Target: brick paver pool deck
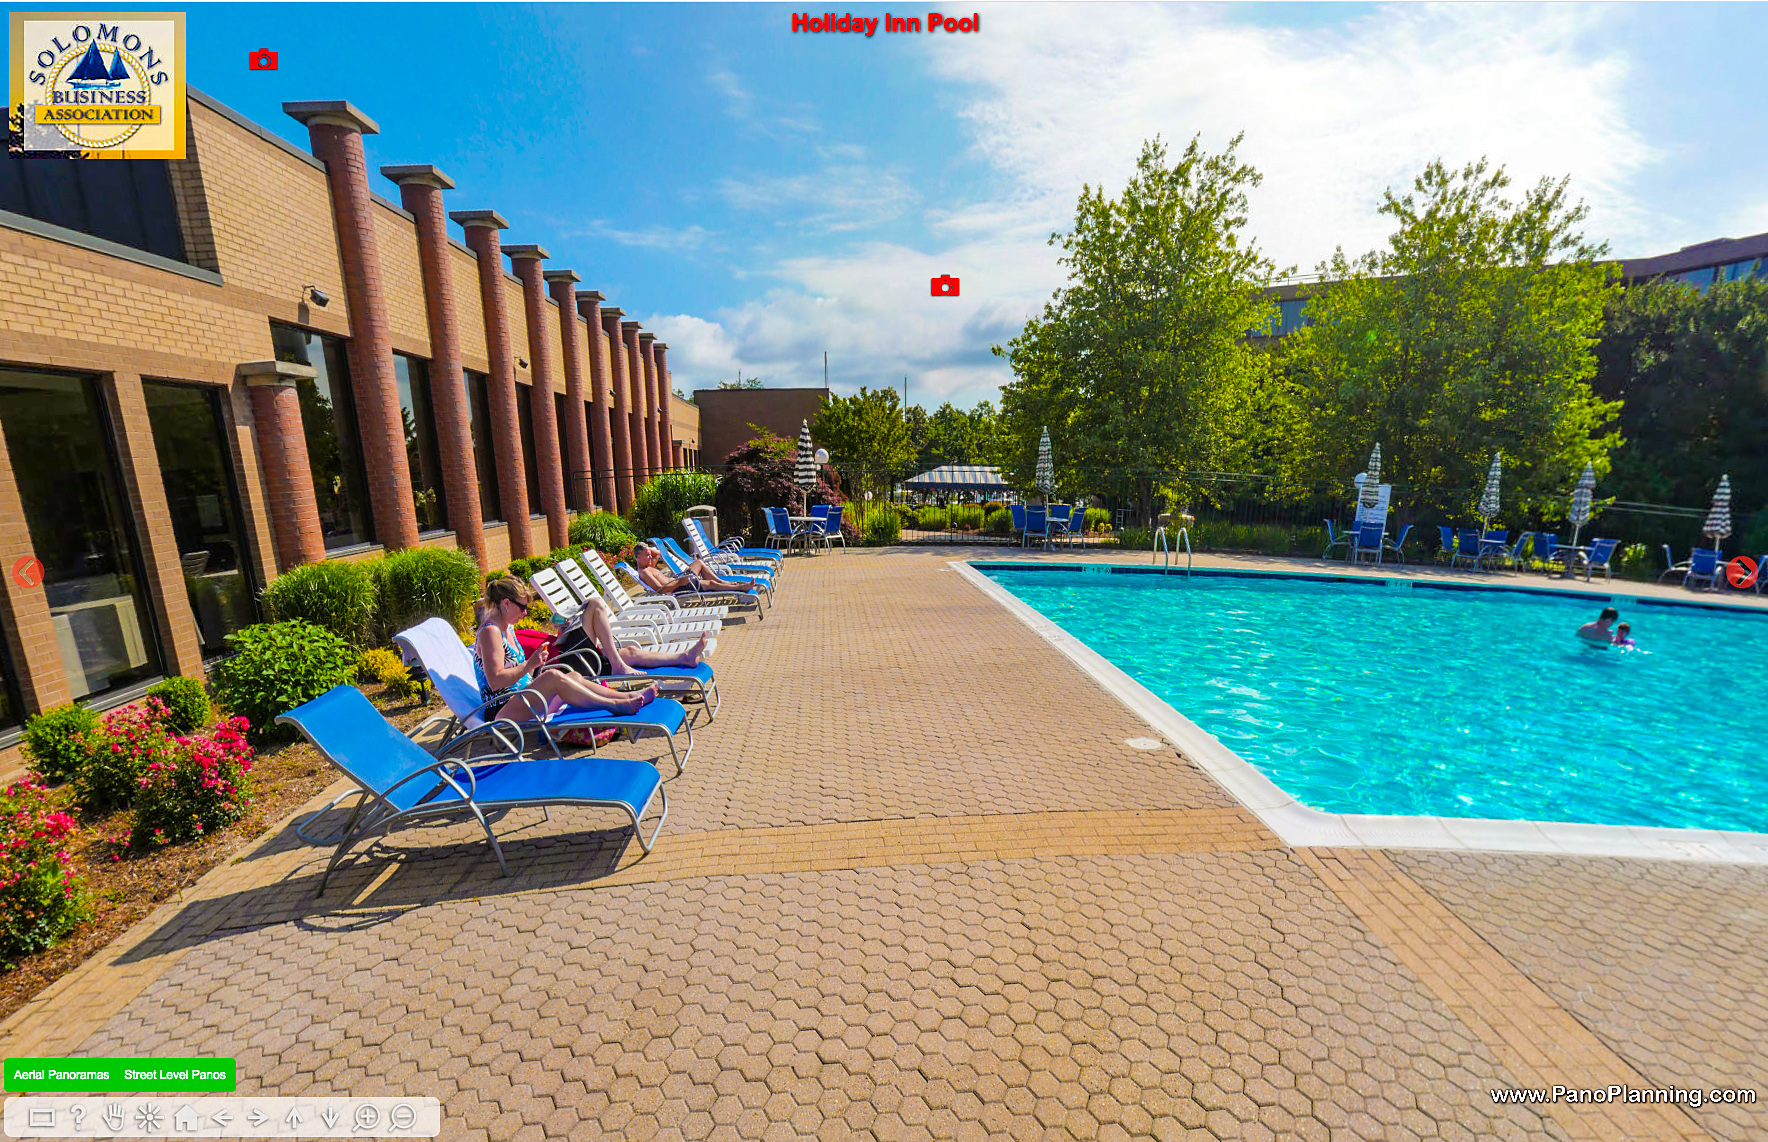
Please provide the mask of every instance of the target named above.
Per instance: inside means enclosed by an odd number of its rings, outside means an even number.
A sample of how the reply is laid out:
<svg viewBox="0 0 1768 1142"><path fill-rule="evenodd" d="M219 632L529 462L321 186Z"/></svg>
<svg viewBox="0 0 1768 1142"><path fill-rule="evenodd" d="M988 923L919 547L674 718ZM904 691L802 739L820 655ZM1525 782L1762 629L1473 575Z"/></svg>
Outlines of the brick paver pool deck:
<svg viewBox="0 0 1768 1142"><path fill-rule="evenodd" d="M281 832L205 881L0 1027L5 1054L234 1056L244 1093L439 1096L448 1139L626 1138L1707 1139L1768 1139L1768 1105L1495 1104L1498 1087L1746 1088L1768 1096L1768 867L1506 854L1289 848L1176 751L1133 748L1150 729L1026 626L949 569L939 549L794 558L771 616L728 632L715 659L726 701L683 776L668 783L672 813L655 853L642 861L611 815L514 813L498 825L514 876L504 879L471 829L454 825L403 832L313 896L325 857Z"/></svg>

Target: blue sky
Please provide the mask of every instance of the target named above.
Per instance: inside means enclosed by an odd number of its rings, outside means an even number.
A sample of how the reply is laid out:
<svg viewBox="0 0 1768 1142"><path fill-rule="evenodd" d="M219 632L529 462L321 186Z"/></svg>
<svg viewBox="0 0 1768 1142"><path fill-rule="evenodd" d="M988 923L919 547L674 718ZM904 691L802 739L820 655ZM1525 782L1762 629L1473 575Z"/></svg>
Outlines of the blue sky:
<svg viewBox="0 0 1768 1142"><path fill-rule="evenodd" d="M821 384L823 350L837 391L909 379L914 401L991 399L1007 374L988 346L1008 339L1063 280L1045 238L1066 225L1083 181L1119 188L1143 139L1158 132L1180 145L1195 132L1212 148L1244 129L1244 153L1264 174L1249 229L1279 264L1309 269L1338 245L1357 253L1382 241L1378 196L1438 156L1456 164L1486 154L1524 181L1565 174L1592 209L1587 231L1625 256L1664 252L1694 241L1768 231L1768 5L1342 5L964 4L983 19L977 34L815 35L791 32L791 12L920 15L930 7L646 4L463 5L188 4L191 83L301 146L306 132L279 111L284 99L349 98L382 126L367 142L371 164L434 161L456 179L451 209L494 207L512 221L506 242L537 242L669 342L678 387L704 387L742 371L772 385ZM942 272L962 278L961 297L932 299L926 280ZM248 71L249 51L277 50L279 71Z"/></svg>

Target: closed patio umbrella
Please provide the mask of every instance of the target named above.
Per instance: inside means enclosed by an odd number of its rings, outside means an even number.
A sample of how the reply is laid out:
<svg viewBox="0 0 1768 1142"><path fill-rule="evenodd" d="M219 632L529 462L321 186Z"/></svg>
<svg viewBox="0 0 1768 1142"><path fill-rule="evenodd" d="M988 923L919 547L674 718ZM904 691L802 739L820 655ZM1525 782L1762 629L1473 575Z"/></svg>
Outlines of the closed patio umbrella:
<svg viewBox="0 0 1768 1142"><path fill-rule="evenodd" d="M1731 492L1728 474L1724 474L1716 489L1709 513L1703 526L1703 534L1713 536L1713 547L1718 549L1720 540L1732 533L1731 502Z"/></svg>
<svg viewBox="0 0 1768 1142"><path fill-rule="evenodd" d="M1376 443L1371 453L1366 477L1363 482L1360 493L1360 504L1365 507L1374 507L1378 503L1381 465L1381 452L1379 443Z"/></svg>
<svg viewBox="0 0 1768 1142"><path fill-rule="evenodd" d="M1041 437L1035 477L1035 484L1043 494L1046 501L1053 495L1055 488L1055 480L1051 442L1047 427L1044 427Z"/></svg>
<svg viewBox="0 0 1768 1142"><path fill-rule="evenodd" d="M1496 516L1500 509L1501 455L1495 451L1489 470L1484 492L1479 504L1479 513L1482 518L1482 532L1492 517Z"/></svg>
<svg viewBox="0 0 1768 1142"><path fill-rule="evenodd" d="M798 440L795 471L795 482L798 486L808 489L814 487L817 481L817 467L814 457L814 448L806 421L802 422L801 431Z"/></svg>
<svg viewBox="0 0 1768 1142"><path fill-rule="evenodd" d="M1590 521L1595 485L1595 478L1592 464L1587 464L1581 475L1572 495L1567 520L1575 527L1571 545L1576 548L1580 529Z"/></svg>

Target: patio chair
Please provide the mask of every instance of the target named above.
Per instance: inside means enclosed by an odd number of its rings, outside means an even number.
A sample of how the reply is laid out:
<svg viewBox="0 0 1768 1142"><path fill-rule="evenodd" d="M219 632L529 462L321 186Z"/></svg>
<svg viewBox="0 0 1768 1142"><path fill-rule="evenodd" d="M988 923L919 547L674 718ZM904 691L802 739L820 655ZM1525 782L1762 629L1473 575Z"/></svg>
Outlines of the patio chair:
<svg viewBox="0 0 1768 1142"><path fill-rule="evenodd" d="M1015 535L1021 537L1023 547L1023 539L1026 523L1026 509L1024 505L1018 504L1009 505L1012 522L1012 528Z"/></svg>
<svg viewBox="0 0 1768 1142"><path fill-rule="evenodd" d="M1541 562L1545 569L1550 570L1554 562L1563 562L1555 532L1537 532L1532 534L1531 557Z"/></svg>
<svg viewBox="0 0 1768 1142"><path fill-rule="evenodd" d="M1665 560L1666 568L1658 577L1657 581L1661 582L1675 575L1686 575L1690 566L1690 561L1677 562L1674 558L1671 546L1664 543L1661 547Z"/></svg>
<svg viewBox="0 0 1768 1142"><path fill-rule="evenodd" d="M1513 569L1525 566L1526 562L1524 551L1529 545L1533 537L1533 533L1528 531L1521 531L1516 539L1502 555L1502 559L1506 568Z"/></svg>
<svg viewBox="0 0 1768 1142"><path fill-rule="evenodd" d="M763 507L763 514L768 529L764 541L778 551L788 549L794 536L788 513L783 508ZM780 543L785 544L785 548L779 548Z"/></svg>
<svg viewBox="0 0 1768 1142"><path fill-rule="evenodd" d="M607 603L618 621L631 624L647 623L659 628L674 628L677 637L692 637L700 633L716 635L721 629L729 608L714 604L683 605L679 600L664 601L652 599L637 601L626 595L624 603L609 597L598 586L581 557L561 561L554 569L576 596L586 602L595 596Z"/></svg>
<svg viewBox="0 0 1768 1142"><path fill-rule="evenodd" d="M445 720L443 743L446 747L461 735L475 730L498 712L481 700L472 654L445 620L431 619L397 634L393 640L408 664L421 666L450 712L425 721ZM520 731L537 730L543 747L555 760L562 757L554 732L580 728L616 728L630 731L634 736L663 735L668 741L678 776L683 771L695 745L685 706L673 699L658 697L632 715L615 715L606 711L565 709L549 714L544 700L530 689L523 689L495 702L499 708L512 698L522 699L529 717L494 719L502 730L515 725ZM686 751L677 750L676 734L685 732ZM564 662L546 669L568 668ZM519 744L516 751L526 753Z"/></svg>
<svg viewBox="0 0 1768 1142"><path fill-rule="evenodd" d="M1065 519L1058 522L1057 537L1063 539L1071 548L1078 540L1084 549L1085 518L1086 506L1077 504L1069 508Z"/></svg>
<svg viewBox="0 0 1768 1142"><path fill-rule="evenodd" d="M1400 563L1405 563L1404 546L1414 525L1408 524L1402 527L1397 539L1383 539L1383 551L1392 552Z"/></svg>
<svg viewBox="0 0 1768 1142"><path fill-rule="evenodd" d="M1324 519L1323 521L1326 531L1328 543L1322 554L1322 559L1330 558L1332 551L1336 548L1342 546L1349 548L1353 535L1352 531L1337 532L1332 519Z"/></svg>
<svg viewBox="0 0 1768 1142"><path fill-rule="evenodd" d="M705 562L722 576L727 572L737 573L732 577L744 577L765 582L770 588L775 578L775 571L771 563L749 563L726 557L718 557ZM650 542L670 557L672 571L677 564L684 569L691 566L696 556L691 555L671 537L653 537ZM679 575L685 572L675 571Z"/></svg>
<svg viewBox="0 0 1768 1142"><path fill-rule="evenodd" d="M820 540L826 550L832 549L833 542L839 540L845 552L845 539L840 527L843 513L843 505L818 505L826 508L822 518L812 521L810 539Z"/></svg>
<svg viewBox="0 0 1768 1142"><path fill-rule="evenodd" d="M1028 545L1030 539L1035 536L1047 547L1048 543L1048 509L1041 507L1026 507L1025 512L1025 522L1021 542L1022 548Z"/></svg>
<svg viewBox="0 0 1768 1142"><path fill-rule="evenodd" d="M1696 582L1704 582L1709 590L1716 590L1723 560L1722 550L1695 548L1692 553L1687 570L1684 576L1683 585L1692 589Z"/></svg>
<svg viewBox="0 0 1768 1142"><path fill-rule="evenodd" d="M666 614L686 615L707 610L725 612L716 617L725 618L732 609L752 609L762 618L761 602L757 596L744 592L696 592L684 590L675 594L665 594L642 591L636 595L630 592L615 572L614 566L598 551L591 549L582 553L577 559L600 588L603 596L610 606L626 611L636 612L649 607L659 608ZM690 605L684 605L681 599L684 595ZM643 582L633 575L634 581Z"/></svg>
<svg viewBox="0 0 1768 1142"><path fill-rule="evenodd" d="M685 516L682 521L686 533L690 541L690 548L697 553L704 552L719 556L751 560L760 560L777 571L784 566L784 554L775 548L755 548L743 547L737 539L730 539L720 546L712 546L704 520Z"/></svg>
<svg viewBox="0 0 1768 1142"><path fill-rule="evenodd" d="M1506 545L1508 541L1508 529L1484 531L1479 538L1479 561L1483 564L1496 568L1502 564L1506 556Z"/></svg>
<svg viewBox="0 0 1768 1142"><path fill-rule="evenodd" d="M716 635L722 623L712 619L684 619L679 622L672 621L668 614L659 610L636 610L628 613L616 612L609 620L616 637L622 641L657 647L670 638L693 638L701 634ZM577 621L588 596L582 593L581 587L574 588L565 577L563 563L536 571L530 578L531 585L564 625Z"/></svg>
<svg viewBox="0 0 1768 1142"><path fill-rule="evenodd" d="M1447 555L1453 567L1453 559L1456 549L1456 537L1453 529L1447 525L1439 525L1439 547L1436 557L1439 561Z"/></svg>
<svg viewBox="0 0 1768 1142"><path fill-rule="evenodd" d="M1354 563L1360 562L1364 557L1371 557L1379 564L1384 544L1385 530L1385 522L1381 520L1366 520L1356 526L1350 535L1349 560Z"/></svg>
<svg viewBox="0 0 1768 1142"><path fill-rule="evenodd" d="M1754 589L1757 594L1763 594L1763 581L1768 578L1768 553L1756 557L1757 573Z"/></svg>
<svg viewBox="0 0 1768 1142"><path fill-rule="evenodd" d="M620 809L629 819L642 850L649 854L667 816L667 800L658 769L643 761L602 757L473 767L455 758L433 756L392 726L355 686L342 685L277 717L276 723L295 727L356 786L357 799L341 832L323 841L337 845L318 887L322 895L336 866L357 842L407 823L453 815L469 815L478 821L505 877L510 871L488 819L511 809L562 806ZM648 837L640 825L655 800L661 811Z"/></svg>
<svg viewBox="0 0 1768 1142"><path fill-rule="evenodd" d="M1476 567L1479 565L1481 554L1481 534L1478 528L1462 528L1456 534L1454 552L1450 562L1452 568L1464 560Z"/></svg>
<svg viewBox="0 0 1768 1142"><path fill-rule="evenodd" d="M1594 568L1603 570L1606 582L1612 581L1612 558L1619 543L1616 539L1600 538L1592 541L1588 551L1578 559L1583 568L1586 582L1590 581Z"/></svg>

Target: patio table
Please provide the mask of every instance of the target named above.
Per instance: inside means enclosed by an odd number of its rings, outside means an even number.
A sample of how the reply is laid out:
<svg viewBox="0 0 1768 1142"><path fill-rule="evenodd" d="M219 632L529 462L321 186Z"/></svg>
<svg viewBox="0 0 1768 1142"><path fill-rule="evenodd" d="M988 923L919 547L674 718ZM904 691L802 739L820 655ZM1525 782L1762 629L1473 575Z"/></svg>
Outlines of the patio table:
<svg viewBox="0 0 1768 1142"><path fill-rule="evenodd" d="M1562 570L1558 576L1563 579L1575 578L1575 564L1581 559L1587 558L1590 548L1586 546L1560 545L1556 549L1555 555L1561 558Z"/></svg>

